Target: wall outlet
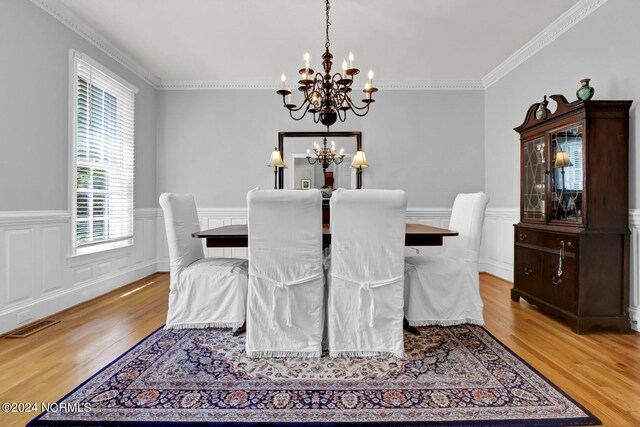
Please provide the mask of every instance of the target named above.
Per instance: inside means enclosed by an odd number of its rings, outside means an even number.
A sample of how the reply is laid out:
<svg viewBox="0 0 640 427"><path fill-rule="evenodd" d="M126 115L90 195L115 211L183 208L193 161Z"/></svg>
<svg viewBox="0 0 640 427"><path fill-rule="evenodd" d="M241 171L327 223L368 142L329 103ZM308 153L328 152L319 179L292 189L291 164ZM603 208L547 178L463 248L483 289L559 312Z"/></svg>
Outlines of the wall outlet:
<svg viewBox="0 0 640 427"><path fill-rule="evenodd" d="M32 310L30 309L18 313L18 324L23 324L28 322L32 320L33 316L32 315Z"/></svg>

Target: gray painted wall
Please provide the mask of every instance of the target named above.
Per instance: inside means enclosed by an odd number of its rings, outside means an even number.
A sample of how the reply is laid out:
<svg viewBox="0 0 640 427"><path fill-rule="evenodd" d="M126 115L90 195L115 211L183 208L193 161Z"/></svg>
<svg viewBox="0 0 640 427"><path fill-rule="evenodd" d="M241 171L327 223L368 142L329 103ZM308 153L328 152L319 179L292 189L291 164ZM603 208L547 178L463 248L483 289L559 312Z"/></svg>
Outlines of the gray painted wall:
<svg viewBox="0 0 640 427"><path fill-rule="evenodd" d="M568 31L485 91L485 152L486 188L491 197L491 207L519 208L519 137L513 128L521 124L530 105L542 100L543 95L562 94L570 101L575 100L575 91L580 85L579 80L586 77L591 78L591 84L595 89L594 99L622 99L634 101L630 115L630 208L640 208L640 187L638 183L638 169L640 165L640 151L636 145L640 129L640 113L637 106L640 101L640 57L638 44L640 40L640 27L637 23L637 18L640 14L640 2L636 0L609 1Z"/></svg>
<svg viewBox="0 0 640 427"><path fill-rule="evenodd" d="M293 121L288 115L275 91L219 90L215 91L162 91L158 93L158 163L157 168L158 192L190 192L195 195L198 205L207 208L223 207L236 208L246 206L245 193L254 187L273 188L273 170L266 165L280 131L322 131L321 125L315 125L309 116L300 122ZM345 123L334 126L332 130L363 131L363 145L370 166L363 174L365 188L399 188L408 192L410 207L450 207L457 193L484 190L484 96L482 91L382 91L377 93L371 112L364 118L350 116Z"/></svg>
<svg viewBox="0 0 640 427"><path fill-rule="evenodd" d="M85 53L139 89L136 96L135 157L136 166L135 183L136 207L153 207L157 206L156 187L156 90L141 79L29 1L21 0L2 0L0 13L0 211L53 210L68 210L68 165L69 155L68 116L69 48Z"/></svg>

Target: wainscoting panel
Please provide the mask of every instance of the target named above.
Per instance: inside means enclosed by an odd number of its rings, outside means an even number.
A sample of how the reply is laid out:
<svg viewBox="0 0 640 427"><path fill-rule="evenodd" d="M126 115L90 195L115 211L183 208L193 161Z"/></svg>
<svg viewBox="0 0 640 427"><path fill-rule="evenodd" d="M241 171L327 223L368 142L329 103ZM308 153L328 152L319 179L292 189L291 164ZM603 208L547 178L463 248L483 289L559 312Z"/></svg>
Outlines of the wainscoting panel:
<svg viewBox="0 0 640 427"><path fill-rule="evenodd" d="M0 212L0 334L102 294L158 271L169 271L169 261L163 217L160 209L136 209L136 233L134 246L70 258L70 213L63 211L16 212ZM480 258L480 269L509 281L513 279L513 225L519 221L518 209L487 209ZM640 210L630 211L631 244L630 271L631 284L630 295L630 313L633 329L640 330ZM198 210L202 229L226 225L246 223L246 209L208 209ZM407 213L407 221L427 224L447 228L450 217L450 209L411 208ZM247 257L246 249L238 248L206 249L206 256ZM424 255L437 252L438 248L416 248ZM407 248L406 255L416 255L415 249Z"/></svg>
<svg viewBox="0 0 640 427"><path fill-rule="evenodd" d="M20 286L8 286L6 289L6 305L9 306L15 305L22 301L30 299L34 292L35 278L35 269L32 268L31 261L33 257L33 248L34 230L27 228L7 229L4 234L5 243L4 241L5 275L5 283L13 283L20 284Z"/></svg>
<svg viewBox="0 0 640 427"><path fill-rule="evenodd" d="M248 258L248 252L247 248L231 248L231 257L238 258ZM230 225L242 225L247 224L247 219L246 214L242 217L230 218Z"/></svg>
<svg viewBox="0 0 640 427"><path fill-rule="evenodd" d="M65 211L12 211L0 212L0 334L15 329L20 326L45 317L105 293L156 272L156 250L157 208L135 210L136 233L133 246L92 254L71 257L70 213Z"/></svg>
<svg viewBox="0 0 640 427"><path fill-rule="evenodd" d="M494 275L509 281L513 281L513 225L519 221L519 209L509 209L491 208L486 210L480 259L480 270Z"/></svg>
<svg viewBox="0 0 640 427"><path fill-rule="evenodd" d="M226 221L222 218L207 218L205 219L201 219L201 224L204 222L207 226L201 229L210 229L224 226ZM203 238L203 244L205 248L205 252L206 256L211 257L225 257L225 248L207 248Z"/></svg>
<svg viewBox="0 0 640 427"><path fill-rule="evenodd" d="M50 226L42 226L41 230L42 240L40 257L43 261L42 266L43 270L40 279L40 290L42 295L62 289L64 281L63 272L63 264L59 262L59 254L65 254L64 244L66 228L64 224L59 224Z"/></svg>

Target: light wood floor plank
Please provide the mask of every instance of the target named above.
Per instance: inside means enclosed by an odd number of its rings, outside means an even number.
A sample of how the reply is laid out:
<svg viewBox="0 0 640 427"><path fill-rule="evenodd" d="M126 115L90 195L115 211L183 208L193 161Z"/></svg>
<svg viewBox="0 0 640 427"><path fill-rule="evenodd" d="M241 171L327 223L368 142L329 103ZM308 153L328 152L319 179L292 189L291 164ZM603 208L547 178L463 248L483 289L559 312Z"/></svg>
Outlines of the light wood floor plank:
<svg viewBox="0 0 640 427"><path fill-rule="evenodd" d="M169 274L156 274L52 317L62 322L24 339L0 339L0 402L54 402L87 379L162 325L166 317ZM509 298L510 283L486 274L481 274L481 291L485 305L486 329L535 368L601 419L608 426L640 426L640 334L620 335L604 329L580 336L573 334L565 323L540 311L524 302L514 303ZM37 414L18 414L0 413L0 426L22 426Z"/></svg>

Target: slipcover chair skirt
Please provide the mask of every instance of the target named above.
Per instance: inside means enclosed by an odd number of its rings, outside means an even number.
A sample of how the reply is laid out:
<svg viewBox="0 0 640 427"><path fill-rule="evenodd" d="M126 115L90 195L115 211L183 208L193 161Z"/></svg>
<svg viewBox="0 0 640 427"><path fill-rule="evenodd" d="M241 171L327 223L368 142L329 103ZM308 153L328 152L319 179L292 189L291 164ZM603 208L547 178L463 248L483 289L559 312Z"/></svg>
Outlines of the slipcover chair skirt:
<svg viewBox="0 0 640 427"><path fill-rule="evenodd" d="M328 343L331 357L358 357L383 354L404 358L403 322L404 250L407 195L401 190L347 190L339 189L333 193L331 200L331 230L332 236L330 264L328 274Z"/></svg>
<svg viewBox="0 0 640 427"><path fill-rule="evenodd" d="M246 352L249 357L321 357L324 317L324 278L323 274L321 192L315 189L301 191L297 190L255 190L248 192L249 275Z"/></svg>
<svg viewBox="0 0 640 427"><path fill-rule="evenodd" d="M205 258L201 239L192 238L192 233L200 230L195 201L193 196L188 194L162 193L159 200L164 216L170 260L170 286L168 315L165 328L170 329L201 328L238 328L244 323L246 311L247 279L247 261L243 259L227 258Z"/></svg>
<svg viewBox="0 0 640 427"><path fill-rule="evenodd" d="M454 201L449 229L459 232L458 237L445 238L442 255L433 256L415 256L406 258L405 294L405 315L409 323L414 326L427 325L436 325L447 326L467 323L479 325L484 325L483 310L483 302L480 296L478 262L485 211L489 197L483 192L471 194L459 194Z"/></svg>

